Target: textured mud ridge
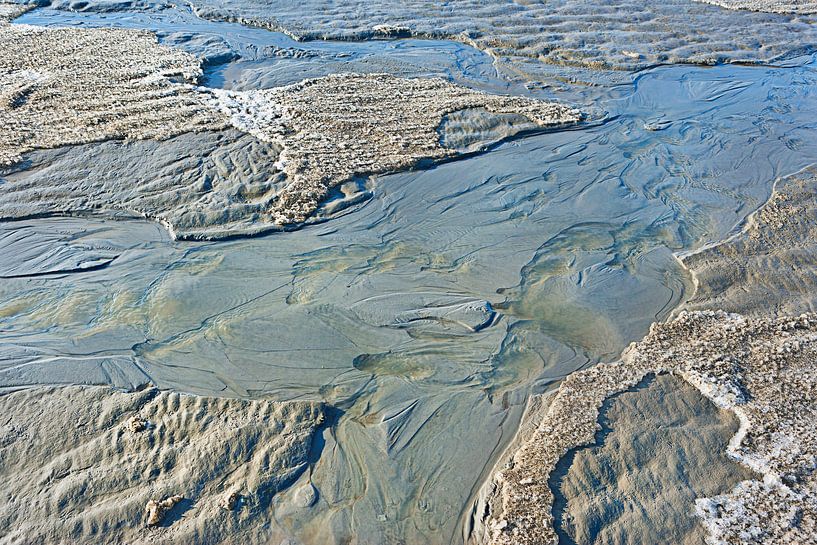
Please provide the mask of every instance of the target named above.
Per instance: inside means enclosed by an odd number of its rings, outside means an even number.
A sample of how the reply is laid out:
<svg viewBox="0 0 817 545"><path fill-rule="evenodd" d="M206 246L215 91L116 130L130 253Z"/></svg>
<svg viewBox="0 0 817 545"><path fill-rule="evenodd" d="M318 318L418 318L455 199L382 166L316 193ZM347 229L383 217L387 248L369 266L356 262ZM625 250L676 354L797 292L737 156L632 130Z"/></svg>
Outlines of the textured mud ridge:
<svg viewBox="0 0 817 545"><path fill-rule="evenodd" d="M768 203L749 218L744 229L729 240L684 258L684 263L694 272L698 286L694 296L687 304L687 309L718 308L731 312L737 312L752 316L796 314L817 310L817 224L817 172L812 168L778 181L774 192Z"/></svg>
<svg viewBox="0 0 817 545"><path fill-rule="evenodd" d="M120 542L125 543L228 543L286 538L285 534L274 521L272 498L307 470L313 438L324 417L320 404L300 402L283 403L185 396L150 389L128 394L104 387L71 387L28 389L0 396L4 424L0 428L0 540L3 544Z"/></svg>
<svg viewBox="0 0 817 545"><path fill-rule="evenodd" d="M87 145L65 151L59 161L74 172L116 147L131 161L116 161L106 175L101 168L68 185L52 164L53 154L28 156L9 176L49 163L48 167L18 183L5 183L0 205L0 217L16 218L49 214L105 213L113 209L160 220L177 236L213 238L233 234L250 234L307 220L333 187L363 176L407 169L424 162L450 158L459 152L441 145L438 130L445 115L467 108L482 107L496 114L519 114L536 127L552 127L577 122L581 117L575 109L529 98L488 95L436 79L403 79L386 75L347 75L329 76L266 91L231 92L192 87L175 81L194 82L202 73L197 57L158 44L154 35L137 30L57 28L4 24L0 28L0 87L0 164L11 165L33 150L114 139L143 140L167 139L182 133L209 131L198 138L188 135L161 143ZM142 172L137 163L145 152L159 156L159 169ZM525 125L498 133L486 145L532 127ZM230 124L260 139L242 138L233 131L214 133ZM104 59L101 70L88 59Z"/></svg>
<svg viewBox="0 0 817 545"><path fill-rule="evenodd" d="M34 5L24 4L0 3L0 24L8 22L34 8Z"/></svg>
<svg viewBox="0 0 817 545"><path fill-rule="evenodd" d="M681 545L704 545L705 532L693 509L695 499L729 492L737 483L757 476L726 454L729 441L738 430L739 420L727 410L720 409L689 384L670 375L648 376L634 388L605 401L600 410L600 428L593 445L572 451L559 462L549 485L555 495L554 510L555 528L563 544L618 543L669 543Z"/></svg>
<svg viewBox="0 0 817 545"><path fill-rule="evenodd" d="M200 61L192 55L157 44L155 36L148 32L112 29L57 29L23 25L0 23L0 161L0 165L8 165L21 160L21 155L32 150L113 139L163 138L189 131L223 128L226 124L222 115L206 106L200 95L182 83L193 83L201 74Z"/></svg>
<svg viewBox="0 0 817 545"><path fill-rule="evenodd" d="M527 90L498 73L491 56L467 44L450 40L410 39L351 41L321 41L299 42L282 33L223 21L212 21L199 18L185 7L174 9L154 9L126 10L109 13L103 10L81 11L37 8L14 22L40 26L68 26L100 28L113 27L154 31L161 44L181 49L202 59L204 73L200 84L210 87L242 91L283 86L334 73L388 73L396 76L418 78L440 77L465 86L492 92L522 94Z"/></svg>
<svg viewBox="0 0 817 545"><path fill-rule="evenodd" d="M795 14L813 14L817 13L817 2L810 0L698 0L729 9L740 10L745 10L774 13Z"/></svg>
<svg viewBox="0 0 817 545"><path fill-rule="evenodd" d="M442 146L438 129L447 114L471 108L482 108L496 115L519 114L537 127L552 127L578 122L580 113L568 107L527 98L494 96L457 86L440 79L403 79L384 74L368 75L346 74L328 76L281 88L252 92L212 91L217 107L227 115L235 126L264 140L279 145L282 149L279 164L289 180L270 212L273 222L280 225L304 221L315 210L330 188L364 174L379 174L410 168L425 160L439 160L456 155L456 151ZM500 133L499 138L515 132Z"/></svg>
<svg viewBox="0 0 817 545"><path fill-rule="evenodd" d="M817 365L817 315L806 313L794 317L785 313L812 306L814 258L807 245L814 222L813 172L806 171L780 183L774 195L749 221L746 229L728 241L687 258L699 285L692 306L731 306L752 313L753 317L708 310L684 312L667 324L654 324L647 338L625 350L620 361L570 375L560 387L548 409L541 412L537 430L529 434L487 488L486 527L479 527L478 540L490 543L556 543L558 539L551 511L555 497L547 482L562 457L573 448L593 442L600 407L607 398L634 385L648 374L672 373L685 379L718 405L737 413L742 426L729 444L728 453L763 477L740 482L732 491L696 501L697 514L704 523L711 543L807 543L817 538L817 481L813 470L817 451L817 437L811 424L817 413ZM797 286L789 298L785 286Z"/></svg>
<svg viewBox="0 0 817 545"><path fill-rule="evenodd" d="M286 32L299 39L364 39L399 36L422 36L462 40L490 53L512 67L525 66L524 58L550 64L597 68L633 69L664 63L758 62L770 60L817 46L817 31L809 21L782 16L746 12L741 14L689 0L658 2L615 0L605 2L565 0L554 2L513 2L509 0L459 0L440 6L418 1L402 2L399 7L388 1L360 1L336 3L328 6L319 1L293 3L277 0L268 0L264 2L193 0L194 10L202 17L244 22Z"/></svg>

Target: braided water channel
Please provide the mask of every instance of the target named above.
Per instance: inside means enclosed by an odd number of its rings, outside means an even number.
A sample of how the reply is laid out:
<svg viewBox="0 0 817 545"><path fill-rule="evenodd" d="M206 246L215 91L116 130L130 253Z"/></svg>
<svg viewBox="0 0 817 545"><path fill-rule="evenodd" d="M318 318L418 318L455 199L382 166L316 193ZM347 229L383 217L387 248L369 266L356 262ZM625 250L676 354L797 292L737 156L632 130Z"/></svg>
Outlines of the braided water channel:
<svg viewBox="0 0 817 545"><path fill-rule="evenodd" d="M280 33L199 19L183 11L76 13L38 9L17 21L31 24L141 27L159 32L161 40L209 58L204 85L241 89L275 86L340 70L390 72L409 77L442 76L483 90L558 97L593 113L588 121L572 129L527 135L466 158L420 170L363 180L347 191L357 195L349 207L324 207L318 220L295 231L215 242L175 242L160 225L127 217L46 217L0 224L0 385L9 389L34 384L105 383L128 389L150 381L161 387L196 394L325 400L332 416L315 447L313 463L301 476L318 490L315 504L299 507L287 491L275 500L276 518L302 543L342 543L354 536L361 543L449 543L459 541L473 495L515 432L529 394L548 390L569 372L612 359L692 293L692 281L674 256L724 238L769 197L774 180L816 162L817 76L814 57L795 58L783 66L667 66L628 75L621 84L529 92L523 82L505 80L487 55L460 43L426 40L296 43ZM111 142L33 153L24 167L5 177L75 176L76 164L92 161L101 170L124 160L147 172L185 152L194 160L203 135L184 135L163 143ZM226 43L213 48L213 35Z"/></svg>

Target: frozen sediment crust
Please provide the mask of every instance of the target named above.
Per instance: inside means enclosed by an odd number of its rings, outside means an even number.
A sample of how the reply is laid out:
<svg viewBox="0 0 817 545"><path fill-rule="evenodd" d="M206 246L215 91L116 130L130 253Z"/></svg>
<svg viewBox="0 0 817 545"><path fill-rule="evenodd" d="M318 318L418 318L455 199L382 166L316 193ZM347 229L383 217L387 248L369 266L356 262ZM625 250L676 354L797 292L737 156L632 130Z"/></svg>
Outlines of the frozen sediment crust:
<svg viewBox="0 0 817 545"><path fill-rule="evenodd" d="M149 32L115 29L48 28L26 25L0 23L0 166L20 162L22 154L33 150L114 139L136 139L165 138L185 132L220 129L227 126L224 117L206 105L201 96L190 86L201 74L200 62L195 56L158 44L155 35Z"/></svg>
<svg viewBox="0 0 817 545"><path fill-rule="evenodd" d="M515 113L493 113L480 108L475 108L456 111L445 116L440 126L440 141L445 147L455 149L462 152L474 152L483 149L490 144L508 137L522 131L535 129L536 125L523 115Z"/></svg>
<svg viewBox="0 0 817 545"><path fill-rule="evenodd" d="M809 543L817 541L817 436L813 424L817 415L817 314L813 313L817 288L814 262L816 174L813 167L777 182L773 196L748 219L743 230L726 240L682 258L694 278L697 291L674 322L653 325L649 334L623 354L621 361L571 375L563 382L548 410L531 417L537 429L519 440L522 446L509 454L508 468L497 470L485 493L493 510L483 523L481 541L489 543L557 543L552 516L553 495L547 482L557 463L570 449L593 442L599 409L606 399L638 383L647 374L672 373L685 379L720 406L736 413L742 425L730 443L728 453L761 475L761 479L743 482L727 494L698 500L695 507L708 531L710 544Z"/></svg>
<svg viewBox="0 0 817 545"><path fill-rule="evenodd" d="M0 395L0 409L4 415L0 436L0 543L193 543L266 543L279 532L269 505L272 496L290 485L306 469L313 437L324 416L320 403L256 401L195 397L149 389L130 394L105 387L73 386L56 388L37 388Z"/></svg>
<svg viewBox="0 0 817 545"><path fill-rule="evenodd" d="M764 205L749 217L743 229L731 238L683 258L684 263L694 275L697 288L693 297L685 306L689 309L717 308L752 316L791 314L817 310L817 220L817 168L811 167L794 175L778 180L772 195Z"/></svg>
<svg viewBox="0 0 817 545"><path fill-rule="evenodd" d="M606 399L635 385L649 374L673 373L688 381L718 405L736 412L742 425L728 447L731 455L763 476L763 481L745 481L729 494L697 503L714 542L721 543L812 543L817 515L817 478L813 472L817 450L817 434L813 425L817 410L817 314L752 320L720 311L683 312L670 323L655 324L644 340L631 346L619 362L601 365L570 375L562 384L537 427L493 479L494 494L482 542L497 544L558 543L551 514L554 498L547 482L560 459L571 449L594 442L600 408Z"/></svg>
<svg viewBox="0 0 817 545"><path fill-rule="evenodd" d="M34 8L34 4L21 4L0 2L0 25L4 22L8 22Z"/></svg>
<svg viewBox="0 0 817 545"><path fill-rule="evenodd" d="M601 428L594 444L573 450L559 462L549 485L555 496L554 517L556 528L569 543L596 544L608 543L701 545L705 543L706 530L692 508L698 498L714 496L729 492L740 482L756 478L756 474L727 455L728 444L739 428L739 421L733 413L718 407L682 379L666 374L646 378L634 388L610 398L602 405L599 422Z"/></svg>
<svg viewBox="0 0 817 545"><path fill-rule="evenodd" d="M518 114L529 120L537 127L554 127L577 122L582 118L578 111L565 105L522 97L493 95L465 88L440 79L406 79L384 74L336 74L268 90L236 92L210 89L214 105L229 117L233 125L281 148L279 165L289 181L270 210L271 220L278 225L302 222L315 210L330 188L363 175L386 173L415 167L425 161L437 161L457 156L458 151L441 145L439 129L446 115L461 110L479 107L495 114Z"/></svg>

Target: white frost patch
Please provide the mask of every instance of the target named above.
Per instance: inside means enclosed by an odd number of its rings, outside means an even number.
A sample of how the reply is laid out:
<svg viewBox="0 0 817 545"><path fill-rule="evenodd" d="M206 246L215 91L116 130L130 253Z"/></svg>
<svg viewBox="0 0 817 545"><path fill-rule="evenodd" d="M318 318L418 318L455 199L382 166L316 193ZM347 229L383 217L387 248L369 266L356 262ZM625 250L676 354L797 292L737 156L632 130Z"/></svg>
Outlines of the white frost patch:
<svg viewBox="0 0 817 545"><path fill-rule="evenodd" d="M205 99L208 103L228 117L231 124L238 129L248 133L263 141L283 145L283 136L287 129L284 123L283 111L280 105L275 101L258 91L232 91L199 87L198 90L204 93Z"/></svg>

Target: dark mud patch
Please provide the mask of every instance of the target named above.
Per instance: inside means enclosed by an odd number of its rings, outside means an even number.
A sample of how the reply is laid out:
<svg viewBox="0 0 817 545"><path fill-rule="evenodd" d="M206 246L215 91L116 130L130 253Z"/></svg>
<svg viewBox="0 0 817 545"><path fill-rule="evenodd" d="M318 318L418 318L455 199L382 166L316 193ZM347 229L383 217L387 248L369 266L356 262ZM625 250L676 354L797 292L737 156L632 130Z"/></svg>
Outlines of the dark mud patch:
<svg viewBox="0 0 817 545"><path fill-rule="evenodd" d="M603 405L599 420L601 428L593 445L572 451L560 461L549 482L555 497L553 512L560 544L655 543L704 544L705 532L695 515L695 499L725 493L740 481L752 478L752 473L727 456L726 449L739 424L734 415L718 408L687 383L670 375L651 375L634 388L608 399Z"/></svg>

